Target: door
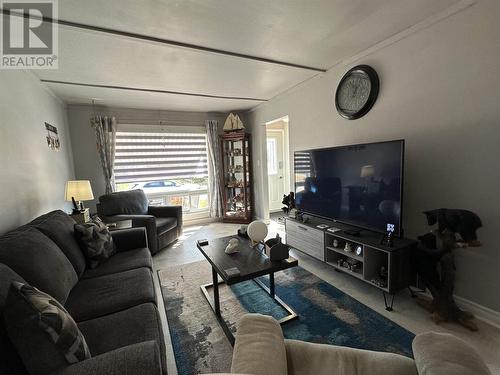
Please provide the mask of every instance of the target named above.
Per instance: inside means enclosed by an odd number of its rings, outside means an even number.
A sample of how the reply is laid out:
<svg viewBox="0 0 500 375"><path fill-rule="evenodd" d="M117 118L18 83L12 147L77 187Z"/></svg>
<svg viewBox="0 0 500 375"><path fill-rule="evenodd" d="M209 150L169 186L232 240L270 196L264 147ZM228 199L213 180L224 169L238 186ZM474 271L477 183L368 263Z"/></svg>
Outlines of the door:
<svg viewBox="0 0 500 375"><path fill-rule="evenodd" d="M284 130L267 130L267 163L268 173L269 195L269 208L271 212L278 211L283 207L282 201L285 190L284 167Z"/></svg>

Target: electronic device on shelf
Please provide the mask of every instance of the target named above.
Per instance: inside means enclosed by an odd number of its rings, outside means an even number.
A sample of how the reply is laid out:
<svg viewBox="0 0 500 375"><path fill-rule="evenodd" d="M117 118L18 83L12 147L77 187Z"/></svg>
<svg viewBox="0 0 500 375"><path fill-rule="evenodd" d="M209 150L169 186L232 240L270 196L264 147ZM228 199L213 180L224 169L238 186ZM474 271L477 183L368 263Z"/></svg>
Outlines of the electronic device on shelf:
<svg viewBox="0 0 500 375"><path fill-rule="evenodd" d="M402 233L402 215L403 199L404 140L391 141L298 151L294 152L295 196L297 209L306 214L351 225L355 227L382 233L386 233L386 223L394 223L394 229L393 235L399 237Z"/></svg>
<svg viewBox="0 0 500 375"><path fill-rule="evenodd" d="M358 230L354 230L350 229L352 230L344 230L344 233L348 235L354 236L358 236L360 235L360 231Z"/></svg>
<svg viewBox="0 0 500 375"><path fill-rule="evenodd" d="M390 247L392 247L394 243L393 240L393 231L394 233L395 228L394 224L387 224L387 233L382 235L380 242L380 244Z"/></svg>
<svg viewBox="0 0 500 375"><path fill-rule="evenodd" d="M331 227L327 229L328 232L332 232L333 233L341 231L341 229L336 227Z"/></svg>
<svg viewBox="0 0 500 375"><path fill-rule="evenodd" d="M361 245L357 245L355 249L355 254L358 256L362 256L363 254L363 246Z"/></svg>

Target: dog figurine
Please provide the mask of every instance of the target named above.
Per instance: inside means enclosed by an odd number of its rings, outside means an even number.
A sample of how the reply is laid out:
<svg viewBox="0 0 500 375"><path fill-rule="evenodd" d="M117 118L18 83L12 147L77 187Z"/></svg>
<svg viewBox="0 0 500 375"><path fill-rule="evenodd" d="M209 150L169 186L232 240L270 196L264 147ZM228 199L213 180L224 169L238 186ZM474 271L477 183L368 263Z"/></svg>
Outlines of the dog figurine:
<svg viewBox="0 0 500 375"><path fill-rule="evenodd" d="M468 246L475 247L481 246L480 242L477 238L476 232L482 225L481 219L474 213L470 211L461 209L451 209L442 208L423 212L427 218L428 225L432 226L437 223L439 233L442 233L446 230L460 235L463 242L465 242Z"/></svg>
<svg viewBox="0 0 500 375"><path fill-rule="evenodd" d="M418 296L417 303L431 312L432 319L438 324L442 322L456 322L473 331L477 331L478 327L474 321L472 314L459 308L454 299L454 292L456 267L454 257L454 248L469 246L480 246L476 232L482 225L480 218L473 212L460 209L448 209L442 208L424 212L429 226L437 223L438 228L429 233L419 237L419 246L413 251L413 263L421 280L432 295L432 300L424 296ZM457 240L457 233L461 238Z"/></svg>

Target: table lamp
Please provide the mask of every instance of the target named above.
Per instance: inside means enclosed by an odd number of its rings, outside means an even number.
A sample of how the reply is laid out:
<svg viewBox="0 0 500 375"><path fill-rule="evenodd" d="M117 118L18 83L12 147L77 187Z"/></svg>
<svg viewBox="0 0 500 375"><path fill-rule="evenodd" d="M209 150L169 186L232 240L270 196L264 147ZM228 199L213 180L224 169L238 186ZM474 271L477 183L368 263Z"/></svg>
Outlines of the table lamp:
<svg viewBox="0 0 500 375"><path fill-rule="evenodd" d="M362 166L361 170L360 177L363 178L373 177L375 173L375 169L373 165L364 165L366 166Z"/></svg>
<svg viewBox="0 0 500 375"><path fill-rule="evenodd" d="M73 204L73 214L83 212L85 209L83 203L83 201L93 200L94 198L91 186L89 180L70 180L72 181L67 181L65 191L65 200L69 202L70 200Z"/></svg>

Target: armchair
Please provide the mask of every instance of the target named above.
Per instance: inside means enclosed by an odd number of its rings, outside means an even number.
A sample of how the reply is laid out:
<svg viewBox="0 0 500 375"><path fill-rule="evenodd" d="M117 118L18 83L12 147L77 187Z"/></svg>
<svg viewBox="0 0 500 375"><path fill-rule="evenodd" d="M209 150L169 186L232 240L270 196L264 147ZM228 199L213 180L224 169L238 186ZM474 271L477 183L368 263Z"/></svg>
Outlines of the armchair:
<svg viewBox="0 0 500 375"><path fill-rule="evenodd" d="M101 196L97 205L98 214L104 222L115 222L125 220L132 220L132 227L145 227L148 240L148 246L152 254L154 254L176 240L180 235L182 231L182 206L149 206L149 202L145 194L142 190L130 190L132 191L117 192Z"/></svg>

